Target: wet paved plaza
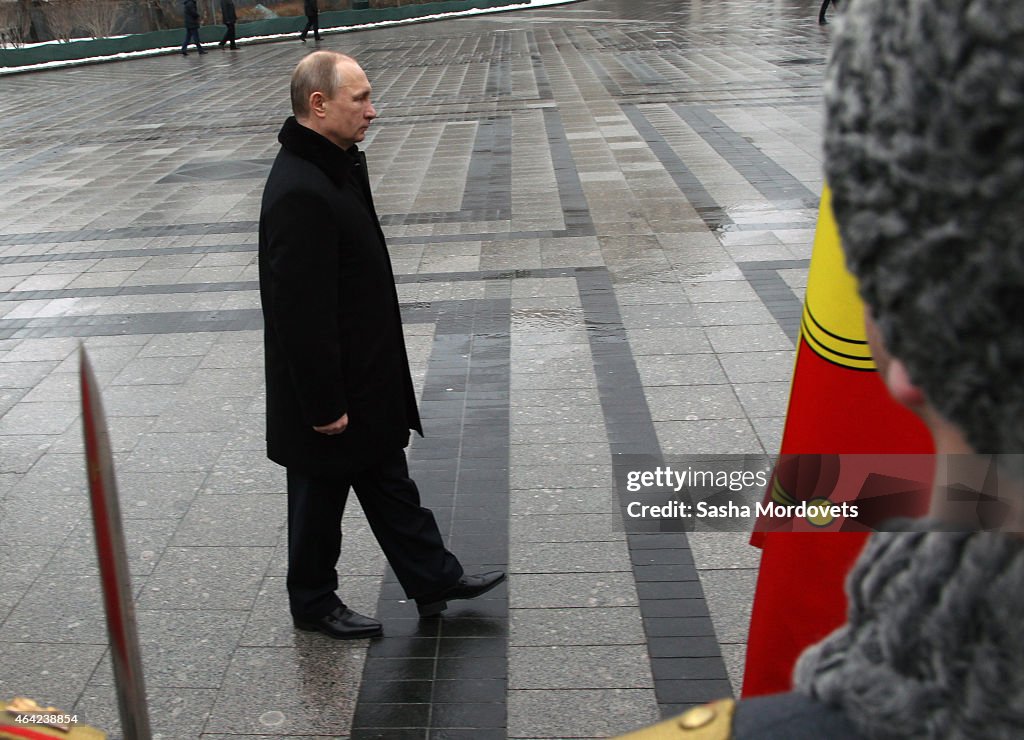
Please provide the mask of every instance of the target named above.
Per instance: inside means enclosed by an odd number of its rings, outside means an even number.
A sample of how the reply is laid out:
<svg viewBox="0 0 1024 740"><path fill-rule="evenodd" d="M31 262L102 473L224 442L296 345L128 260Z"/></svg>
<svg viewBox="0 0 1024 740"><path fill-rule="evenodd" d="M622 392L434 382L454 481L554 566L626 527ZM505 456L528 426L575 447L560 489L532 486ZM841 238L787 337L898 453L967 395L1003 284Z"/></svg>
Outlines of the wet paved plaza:
<svg viewBox="0 0 1024 740"><path fill-rule="evenodd" d="M442 620L421 620L399 590L353 499L340 568L346 602L384 621L384 640L343 644L292 629L285 598L284 473L264 458L262 348L256 261L256 225L262 187L288 107L288 75L309 46L290 40L206 55L168 56L0 78L0 698L26 694L116 732L117 712L85 492L77 378L77 347L84 341L99 377L112 433L154 731L165 740L238 738L602 738L740 689L745 638L758 557L742 533L646 534L624 529L615 466L633 455L777 452L820 189L820 85L829 39L812 0L590 0L556 7L324 37L322 47L355 54L373 82L380 115L363 144L394 265L427 436L409 450L412 473L467 570L507 568L510 582L478 601L455 603Z"/></svg>

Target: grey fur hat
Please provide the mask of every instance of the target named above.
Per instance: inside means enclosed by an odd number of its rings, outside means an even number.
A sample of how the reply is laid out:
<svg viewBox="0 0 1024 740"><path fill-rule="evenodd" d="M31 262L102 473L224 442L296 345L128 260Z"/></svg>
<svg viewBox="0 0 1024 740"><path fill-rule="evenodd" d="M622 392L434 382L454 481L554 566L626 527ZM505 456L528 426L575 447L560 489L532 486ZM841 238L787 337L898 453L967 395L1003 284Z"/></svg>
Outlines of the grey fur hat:
<svg viewBox="0 0 1024 740"><path fill-rule="evenodd" d="M1018 479L1024 474L1024 389L1024 3L1019 0L851 0L842 5L826 82L826 175L833 192L833 206L848 263L892 353L903 361L912 377L938 411L961 428L976 452L1011 455L1000 462Z"/></svg>

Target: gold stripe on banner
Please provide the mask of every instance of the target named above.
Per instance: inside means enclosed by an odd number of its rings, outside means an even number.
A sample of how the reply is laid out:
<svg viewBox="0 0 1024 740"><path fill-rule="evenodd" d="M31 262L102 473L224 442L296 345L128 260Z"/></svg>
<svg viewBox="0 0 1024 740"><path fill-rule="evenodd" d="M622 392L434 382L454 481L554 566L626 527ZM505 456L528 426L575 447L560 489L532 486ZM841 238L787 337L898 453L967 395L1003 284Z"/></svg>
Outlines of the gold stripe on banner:
<svg viewBox="0 0 1024 740"><path fill-rule="evenodd" d="M801 334L811 349L825 360L855 370L871 371L876 369L870 354L863 319L863 305L857 292L856 281L846 268L837 229L832 212L830 190L826 185L823 190L810 267L801 330Z"/></svg>

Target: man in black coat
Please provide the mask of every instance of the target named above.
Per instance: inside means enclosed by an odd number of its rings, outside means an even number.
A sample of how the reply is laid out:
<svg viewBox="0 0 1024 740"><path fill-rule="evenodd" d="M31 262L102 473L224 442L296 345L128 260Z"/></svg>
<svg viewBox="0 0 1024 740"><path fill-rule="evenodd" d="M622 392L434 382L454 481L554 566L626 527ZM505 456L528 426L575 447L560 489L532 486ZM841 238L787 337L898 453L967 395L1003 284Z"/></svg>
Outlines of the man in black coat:
<svg viewBox="0 0 1024 740"><path fill-rule="evenodd" d="M235 25L237 21L237 15L235 5L233 0L221 0L221 5L222 21L226 27L225 35L219 43L220 48L224 48L227 43L231 50L237 50L235 31Z"/></svg>
<svg viewBox="0 0 1024 740"><path fill-rule="evenodd" d="M265 327L268 457L287 468L289 543L288 592L295 626L341 639L380 635L380 623L349 610L337 595L342 515L350 486L354 489L374 534L408 597L416 600L421 617L435 615L446 609L448 600L477 597L506 579L501 571L466 577L458 560L445 547L432 513L420 505L418 489L409 476L404 450L412 429L423 434L405 348L398 298L389 256L374 206L364 156L356 146L376 116L366 75L353 58L335 52L317 51L302 59L291 78L292 117L287 119L278 137L282 147L270 172L263 196L259 240L260 285Z"/></svg>
<svg viewBox="0 0 1024 740"><path fill-rule="evenodd" d="M314 39L320 42L318 14L318 4L317 0L304 0L304 12L307 19L307 23L299 38L304 42L308 33L312 28L314 35Z"/></svg>
<svg viewBox="0 0 1024 740"><path fill-rule="evenodd" d="M181 51L183 56L188 56L187 47L191 40L194 42L200 54L206 54L206 51L201 46L199 37L200 17L195 0L184 0L183 11L186 32Z"/></svg>

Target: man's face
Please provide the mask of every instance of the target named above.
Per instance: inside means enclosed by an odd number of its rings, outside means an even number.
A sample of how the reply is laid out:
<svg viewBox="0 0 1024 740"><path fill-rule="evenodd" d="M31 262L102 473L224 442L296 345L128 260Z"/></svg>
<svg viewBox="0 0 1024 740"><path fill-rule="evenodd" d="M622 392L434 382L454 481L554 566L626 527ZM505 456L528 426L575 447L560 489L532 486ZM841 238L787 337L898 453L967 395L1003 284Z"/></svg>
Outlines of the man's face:
<svg viewBox="0 0 1024 740"><path fill-rule="evenodd" d="M330 98L325 98L323 102L325 114L323 119L324 135L339 147L346 149L365 138L365 133L372 120L377 117L377 113L371 101L371 87L363 69L353 62L343 61L339 64L342 75L342 83Z"/></svg>

